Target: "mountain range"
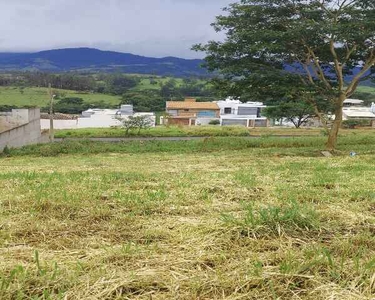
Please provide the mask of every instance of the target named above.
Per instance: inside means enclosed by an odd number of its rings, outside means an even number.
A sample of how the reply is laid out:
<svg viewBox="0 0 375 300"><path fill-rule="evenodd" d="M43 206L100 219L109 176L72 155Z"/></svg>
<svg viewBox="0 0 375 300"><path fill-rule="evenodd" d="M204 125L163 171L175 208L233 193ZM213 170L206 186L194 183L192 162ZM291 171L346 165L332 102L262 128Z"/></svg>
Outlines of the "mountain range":
<svg viewBox="0 0 375 300"><path fill-rule="evenodd" d="M53 73L74 71L85 72L117 72L133 74L146 74L164 76L182 77L195 76L209 76L208 71L202 67L203 60L197 59L186 59L174 57L155 58L111 51L106 51L90 48L68 48L64 49L49 50L33 53L0 53L0 72L13 71L36 71L53 72ZM298 72L298 66L284 65L285 70L289 72ZM348 81L361 70L359 68L354 68L351 75L346 75L345 78ZM370 81L361 83L367 85L373 85Z"/></svg>
<svg viewBox="0 0 375 300"><path fill-rule="evenodd" d="M102 51L97 49L87 48L69 48L65 49L50 50L33 53L0 53L0 71L38 71L61 72L73 71L94 72L100 71L107 72L116 72L146 74L158 75L183 76L208 76L207 71L200 66L204 61L197 59L185 59L174 57L155 58L111 51Z"/></svg>

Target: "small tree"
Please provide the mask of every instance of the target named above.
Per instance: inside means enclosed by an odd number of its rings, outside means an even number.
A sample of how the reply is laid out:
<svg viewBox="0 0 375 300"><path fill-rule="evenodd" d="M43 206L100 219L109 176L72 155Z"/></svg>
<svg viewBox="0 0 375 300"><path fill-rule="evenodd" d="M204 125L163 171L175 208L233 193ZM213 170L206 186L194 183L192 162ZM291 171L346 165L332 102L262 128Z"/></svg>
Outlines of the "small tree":
<svg viewBox="0 0 375 300"><path fill-rule="evenodd" d="M125 130L127 132L125 132L128 137L129 133L130 130L135 128L135 124L132 118L133 118L131 115L130 117L126 119L122 119L121 122L122 120L122 126Z"/></svg>
<svg viewBox="0 0 375 300"><path fill-rule="evenodd" d="M315 115L313 107L303 102L286 102L275 106L271 106L264 109L263 112L265 116L271 119L286 119L294 124L295 128L299 128L306 123L310 118L315 117Z"/></svg>
<svg viewBox="0 0 375 300"><path fill-rule="evenodd" d="M142 115L144 116L138 116L132 117L135 127L136 128L138 128L138 130L137 134L140 134L140 131L143 129L147 129L153 126L152 121L150 117L146 115Z"/></svg>
<svg viewBox="0 0 375 300"><path fill-rule="evenodd" d="M138 129L137 135L138 134L140 134L141 129L147 129L151 127L152 127L153 123L150 117L146 115L142 116L130 116L125 119L121 119L122 123L122 127L126 130L126 135L128 135L131 129Z"/></svg>

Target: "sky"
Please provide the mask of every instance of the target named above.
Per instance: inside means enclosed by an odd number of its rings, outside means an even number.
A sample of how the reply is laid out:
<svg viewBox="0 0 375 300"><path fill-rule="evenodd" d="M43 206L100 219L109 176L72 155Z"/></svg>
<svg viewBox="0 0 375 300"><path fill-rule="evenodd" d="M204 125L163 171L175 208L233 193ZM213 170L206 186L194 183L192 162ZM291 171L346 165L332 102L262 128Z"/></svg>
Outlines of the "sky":
<svg viewBox="0 0 375 300"><path fill-rule="evenodd" d="M0 52L33 52L44 50L73 47L89 47L155 57L174 56L186 58L198 58L204 55L190 50L192 45L198 43L204 43L210 40L223 40L223 35L216 33L210 24L215 20L215 16L222 14L222 8L236 1L232 0L0 0Z"/></svg>

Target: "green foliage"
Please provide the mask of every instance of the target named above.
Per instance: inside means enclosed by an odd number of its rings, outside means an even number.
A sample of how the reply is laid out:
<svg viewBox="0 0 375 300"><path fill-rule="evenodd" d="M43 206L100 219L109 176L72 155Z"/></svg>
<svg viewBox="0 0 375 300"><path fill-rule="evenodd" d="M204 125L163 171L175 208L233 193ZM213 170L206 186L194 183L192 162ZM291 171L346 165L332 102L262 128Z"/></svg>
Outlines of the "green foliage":
<svg viewBox="0 0 375 300"><path fill-rule="evenodd" d="M84 102L85 101L81 98L75 97L72 97L68 98L64 98L60 100L57 101L54 105L54 111L57 112L68 114L79 114L83 111L88 109L90 106L89 104Z"/></svg>
<svg viewBox="0 0 375 300"><path fill-rule="evenodd" d="M354 99L359 99L364 101L364 105L367 106L371 106L372 103L375 102L375 89L374 89L371 91L370 87L369 89L366 89L366 87L359 87L357 92L351 97ZM372 92L368 92L367 92L367 90L368 90ZM365 90L366 91L361 91L361 90Z"/></svg>
<svg viewBox="0 0 375 300"><path fill-rule="evenodd" d="M8 156L10 153L10 149L7 144L3 149L1 153L0 154L2 156Z"/></svg>
<svg viewBox="0 0 375 300"><path fill-rule="evenodd" d="M349 120L344 120L342 124L343 126L343 128L352 129L359 127L369 126L370 125L370 121L366 120L358 120L353 119Z"/></svg>
<svg viewBox="0 0 375 300"><path fill-rule="evenodd" d="M17 109L18 107L14 105L0 105L0 112L7 112L12 110L13 109Z"/></svg>
<svg viewBox="0 0 375 300"><path fill-rule="evenodd" d="M91 91L95 90L96 84L95 79L91 76L86 76L79 74L70 73L60 74L54 74L42 72L24 72L20 74L17 74L16 78L10 77L11 83L19 85L21 82L25 86L48 87L49 84L51 84L53 88L69 90L84 91Z"/></svg>
<svg viewBox="0 0 375 300"><path fill-rule="evenodd" d="M312 106L306 103L302 102L283 102L276 106L272 106L268 107L263 110L263 114L267 117L271 119L286 119L294 124L297 129L307 122L310 118L315 116L314 110Z"/></svg>
<svg viewBox="0 0 375 300"><path fill-rule="evenodd" d="M209 125L220 125L220 120L211 120L209 123Z"/></svg>
<svg viewBox="0 0 375 300"><path fill-rule="evenodd" d="M123 127L126 131L126 135L128 135L130 130L134 129L138 129L137 134L138 135L139 135L141 130L143 130L148 129L152 127L152 121L150 117L146 115L144 116L140 115L142 116L130 116L125 119L122 120L122 123Z"/></svg>
<svg viewBox="0 0 375 300"><path fill-rule="evenodd" d="M105 91L110 94L117 95L122 95L126 92L135 87L136 87L139 82L140 81L138 77L130 76L120 74L117 74L113 75L109 75L106 79L106 87Z"/></svg>
<svg viewBox="0 0 375 300"><path fill-rule="evenodd" d="M106 101L101 101L89 103L85 102L82 98L76 97L66 97L68 98L63 98L57 101L54 105L54 111L56 112L68 114L80 114L84 111L90 108L116 108L119 106L115 105L111 105L105 102ZM49 111L49 107L47 106L43 108L42 107L42 111Z"/></svg>
<svg viewBox="0 0 375 300"><path fill-rule="evenodd" d="M144 90L140 91L129 91L122 95L122 104L132 104L136 112L148 112L163 111L165 110L166 100L160 94L157 90Z"/></svg>

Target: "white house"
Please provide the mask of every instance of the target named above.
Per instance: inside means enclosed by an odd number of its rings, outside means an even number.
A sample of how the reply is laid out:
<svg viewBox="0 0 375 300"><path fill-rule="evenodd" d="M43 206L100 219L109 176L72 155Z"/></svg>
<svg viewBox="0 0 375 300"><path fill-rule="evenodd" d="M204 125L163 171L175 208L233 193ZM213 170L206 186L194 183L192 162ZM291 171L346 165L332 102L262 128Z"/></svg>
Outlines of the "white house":
<svg viewBox="0 0 375 300"><path fill-rule="evenodd" d="M364 101L363 100L355 99L346 99L343 104L344 104L344 107L362 107L364 105Z"/></svg>
<svg viewBox="0 0 375 300"><path fill-rule="evenodd" d="M268 127L269 123L266 117L262 117L261 113L266 106L261 102L249 102L243 103L239 100L235 100L232 98L227 98L226 100L218 101L216 102L220 109L220 122L221 126L234 125L240 125L248 127Z"/></svg>
<svg viewBox="0 0 375 300"><path fill-rule="evenodd" d="M343 110L343 119L346 120L365 120L374 121L375 119L375 105L373 102L371 107L357 106L344 107Z"/></svg>

